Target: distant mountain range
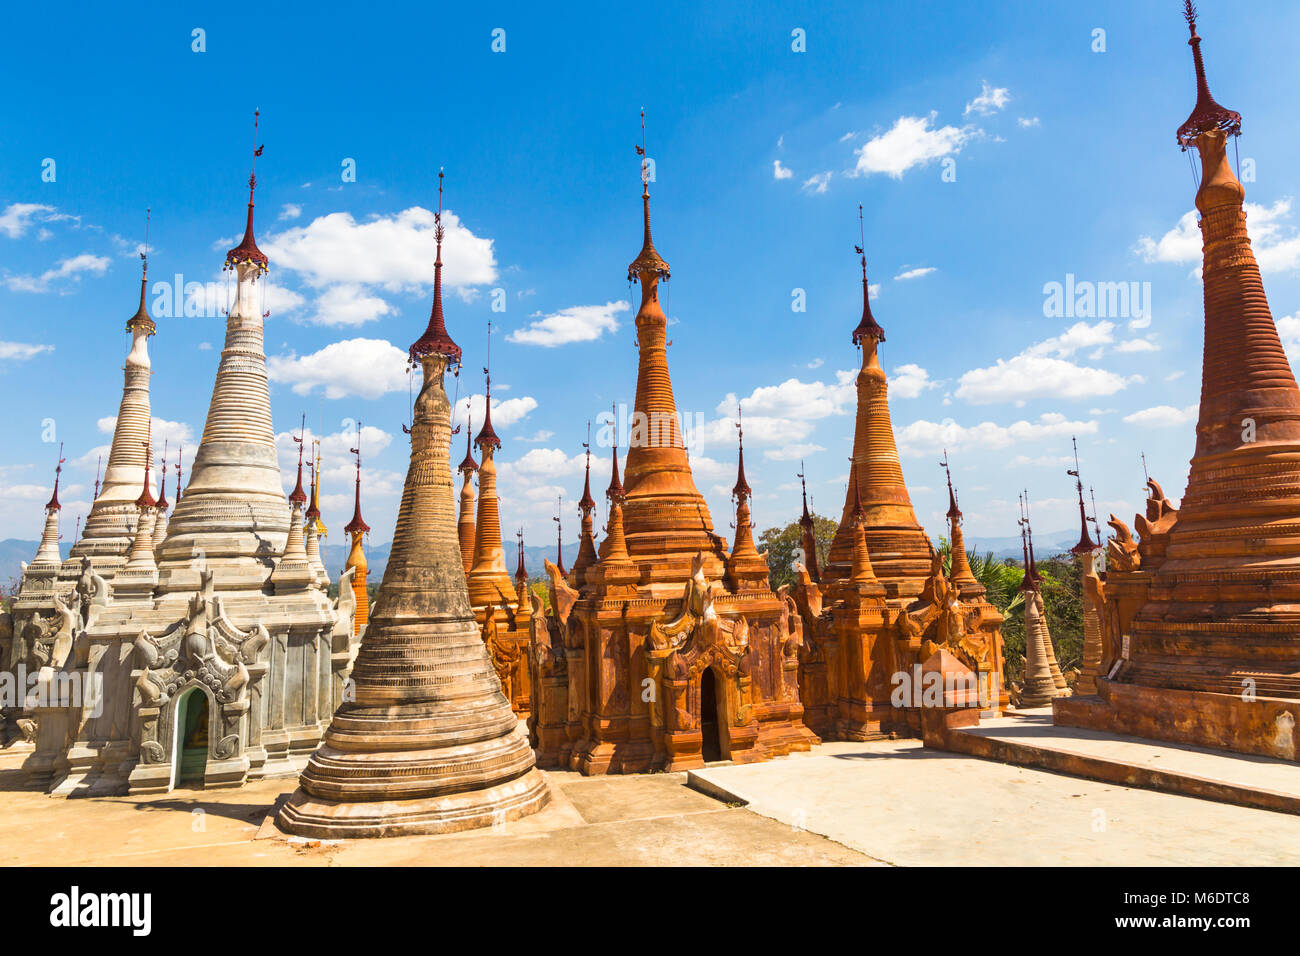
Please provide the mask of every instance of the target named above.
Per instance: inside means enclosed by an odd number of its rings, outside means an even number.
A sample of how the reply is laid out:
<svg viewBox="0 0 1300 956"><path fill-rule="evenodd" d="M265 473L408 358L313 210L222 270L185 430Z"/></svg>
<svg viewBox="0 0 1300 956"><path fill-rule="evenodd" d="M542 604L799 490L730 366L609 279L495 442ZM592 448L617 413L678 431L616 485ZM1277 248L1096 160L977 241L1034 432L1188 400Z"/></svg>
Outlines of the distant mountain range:
<svg viewBox="0 0 1300 956"><path fill-rule="evenodd" d="M966 549L982 555L991 552L998 558L1013 558L1019 561L1023 558L1022 544L1019 535L1004 537L981 537L965 535ZM1036 558L1045 558L1067 552L1079 541L1079 533L1077 529L1052 532L1034 532L1034 549Z"/></svg>
<svg viewBox="0 0 1300 956"><path fill-rule="evenodd" d="M7 587L11 580L16 585L21 575L21 562L31 563L39 546L39 540L0 539L0 586ZM369 581L377 583L381 580L386 567L391 549L391 542L366 547ZM531 578L544 576L543 559L555 560L555 544L538 546L525 546L525 565ZM343 570L351 544L331 544L328 539L322 550L322 558L333 579ZM502 542L507 568L512 578L517 564L517 546L515 541ZM565 567L570 567L578 552L579 544L576 540L565 545L564 553ZM65 558L69 555L71 543L60 543L61 554Z"/></svg>

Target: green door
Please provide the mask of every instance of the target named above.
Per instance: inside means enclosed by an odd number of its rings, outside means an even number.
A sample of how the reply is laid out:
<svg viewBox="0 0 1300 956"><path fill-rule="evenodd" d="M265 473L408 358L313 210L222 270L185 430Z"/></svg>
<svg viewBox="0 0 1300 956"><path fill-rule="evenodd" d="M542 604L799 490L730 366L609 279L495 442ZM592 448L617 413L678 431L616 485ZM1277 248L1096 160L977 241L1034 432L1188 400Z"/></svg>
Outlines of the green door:
<svg viewBox="0 0 1300 956"><path fill-rule="evenodd" d="M181 752L178 782L193 781L202 783L208 754L208 702L206 694L197 689L192 689L179 701L177 718L180 729L180 742Z"/></svg>

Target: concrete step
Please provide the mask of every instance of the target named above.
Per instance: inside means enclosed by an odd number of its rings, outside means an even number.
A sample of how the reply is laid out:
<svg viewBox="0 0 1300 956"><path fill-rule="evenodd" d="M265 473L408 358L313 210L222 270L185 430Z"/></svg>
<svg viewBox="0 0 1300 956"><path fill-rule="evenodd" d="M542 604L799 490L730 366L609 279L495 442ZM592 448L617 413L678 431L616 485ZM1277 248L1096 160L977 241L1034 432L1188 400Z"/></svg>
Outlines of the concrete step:
<svg viewBox="0 0 1300 956"><path fill-rule="evenodd" d="M1300 764L1286 761L1140 738L1081 728L1053 725L1050 707L1013 712L997 718L982 720L979 726L949 731L948 750L1019 766L1039 768L1083 778L1300 815Z"/></svg>

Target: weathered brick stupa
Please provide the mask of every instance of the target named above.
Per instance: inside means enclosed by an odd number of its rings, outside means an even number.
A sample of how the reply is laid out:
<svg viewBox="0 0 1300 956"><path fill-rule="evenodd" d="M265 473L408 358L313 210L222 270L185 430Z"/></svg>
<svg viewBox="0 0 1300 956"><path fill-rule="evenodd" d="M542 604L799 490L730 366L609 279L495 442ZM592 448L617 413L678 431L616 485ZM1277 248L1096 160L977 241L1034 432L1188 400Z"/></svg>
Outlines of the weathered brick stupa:
<svg viewBox="0 0 1300 956"><path fill-rule="evenodd" d="M1185 5L1197 82L1196 107L1178 131L1179 144L1198 150L1202 169L1196 200L1203 240L1204 361L1196 447L1181 508L1174 511L1153 481L1147 516L1136 520L1141 543L1135 550L1118 543L1125 561L1108 569L1102 619L1112 630L1106 642L1114 652L1098 682L1098 695L1056 704L1056 721L1294 760L1297 756L1296 716L1300 709L1300 393L1278 336L1247 233L1243 190L1226 157L1227 136L1240 133L1240 115L1217 104L1208 90L1192 4Z"/></svg>
<svg viewBox="0 0 1300 956"><path fill-rule="evenodd" d="M1017 701L1018 710L1045 706L1054 699L1067 693L1067 685L1056 658L1042 594L1042 579L1036 565L1032 542L1032 528L1028 513L1028 499L1022 495L1020 521L1024 559L1024 573L1019 590L1023 596L1025 645L1022 681Z"/></svg>
<svg viewBox="0 0 1300 956"><path fill-rule="evenodd" d="M255 175L252 175L244 240L226 256L226 266L237 274L237 297L226 321L226 336L204 431L185 492L179 498L156 558L152 535L157 518L146 455L134 537L124 565L108 581L89 567L78 581L75 638L63 672L98 690L74 705L41 709L37 749L23 766L32 781L68 795L162 792L190 779L206 787L239 785L247 779L298 771L318 740L341 695L352 627L351 587L341 580L339 604L332 606L308 562L303 539L301 476L292 502L285 501L274 443L263 344L263 316L256 291L269 263L253 237Z"/></svg>
<svg viewBox="0 0 1300 956"><path fill-rule="evenodd" d="M150 425L150 360L147 341L157 330L146 308L148 251L141 253L142 271L138 309L125 325L132 338L124 366L124 384L104 478L97 490L80 539L74 543L67 561L61 559L57 477L63 462L61 445L54 491L48 504L41 542L33 561L25 566L5 630L12 629L13 639L0 667L17 675L20 663L30 674L51 663L50 654L61 619L55 605L56 594L62 602L78 602L74 592L84 567L108 582L125 563L135 534L138 511L135 504L144 483ZM21 706L5 709L6 735L13 733L21 719L24 735L34 731L35 725L21 715Z"/></svg>
<svg viewBox="0 0 1300 956"><path fill-rule="evenodd" d="M446 832L480 827L534 813L547 803L550 792L493 667L473 612L458 543L450 457L450 403L442 381L449 364L460 361L461 351L446 332L441 299L441 212L435 226L438 247L432 313L424 334L410 347L410 361L421 365L423 380L410 427L411 457L387 567L354 667L355 699L341 704L321 745L302 774L299 787L279 813L278 824L291 833L320 838L367 837Z"/></svg>
<svg viewBox="0 0 1300 956"><path fill-rule="evenodd" d="M534 603L532 659L535 670L533 735L542 766L565 766L590 774L684 769L717 759L750 762L809 748L817 740L803 724L797 684L797 636L788 629L791 607L769 589L766 562L754 551L748 525L748 490L741 471L737 486L737 545L731 556L713 528L708 508L694 483L683 442L666 359L666 317L659 303L658 286L669 277L669 266L656 250L651 237L648 180L643 167L643 246L627 272L641 287L641 303L635 320L639 362L625 479L620 480L615 438L608 526L595 563L587 565L580 549L574 590L556 565L546 562L551 581L551 612L542 619ZM589 485L581 505L585 523L591 507Z"/></svg>
<svg viewBox="0 0 1300 956"><path fill-rule="evenodd" d="M888 406L888 383L877 352L886 335L872 314L864 246L857 247L862 269L863 310L851 339L863 352L857 381L857 412L846 499L839 526L819 582L803 567L794 593L804 636L800 660L800 684L806 723L822 738L864 740L900 732L920 733L923 729L919 703L922 675L938 671L953 687L981 688L993 697L988 706L1006 705L1006 692L1000 686L1002 666L1001 615L985 598L985 590L971 572L964 548L960 513L949 478L952 554L950 574L945 575L942 562L916 518L903 477ZM946 698L935 714L974 700Z"/></svg>

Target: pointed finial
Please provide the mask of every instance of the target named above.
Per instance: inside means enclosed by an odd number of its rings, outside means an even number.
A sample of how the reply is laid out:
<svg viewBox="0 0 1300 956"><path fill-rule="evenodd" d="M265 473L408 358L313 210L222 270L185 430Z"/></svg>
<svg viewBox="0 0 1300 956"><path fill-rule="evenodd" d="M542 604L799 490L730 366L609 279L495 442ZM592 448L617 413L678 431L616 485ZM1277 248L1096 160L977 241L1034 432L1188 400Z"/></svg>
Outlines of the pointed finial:
<svg viewBox="0 0 1300 956"><path fill-rule="evenodd" d="M641 166L641 176L643 184L643 247L639 254L628 267L628 282L641 281L644 286L649 286L654 279L670 279L670 269L668 264L658 253L654 246L651 236L648 187L649 171L645 145L636 147L638 155L642 157ZM643 107L641 113L643 144L645 135L644 116L645 112ZM649 294L643 290L643 295Z"/></svg>
<svg viewBox="0 0 1300 956"><path fill-rule="evenodd" d="M950 519L960 519L962 516L957 503L951 479L950 465L947 451L945 446L943 458L939 464L945 471L950 501L950 506L946 516Z"/></svg>
<svg viewBox="0 0 1300 956"><path fill-rule="evenodd" d="M441 247L445 232L441 221L444 169L439 169L439 207L435 217L435 235L436 247L434 289L430 318L423 335L412 344L408 351L409 361L413 365L424 355L436 354L446 356L449 365L460 365L462 349L452 340L447 331L443 314L441 274L442 270Z"/></svg>
<svg viewBox="0 0 1300 956"><path fill-rule="evenodd" d="M45 507L46 512L61 510L61 505L58 499L58 490L62 467L62 465L67 460L63 455L63 449L64 445L61 441L56 466L56 475L51 498Z"/></svg>
<svg viewBox="0 0 1300 956"><path fill-rule="evenodd" d="M1197 98L1193 111L1177 131L1177 140L1183 150L1195 144L1197 139L1204 133L1217 130L1229 135L1239 136L1242 118L1239 113L1225 108L1215 101L1209 90L1200 45L1202 41L1196 31L1196 9L1191 0L1184 0L1184 15L1190 34L1188 44L1192 47L1197 86Z"/></svg>
<svg viewBox="0 0 1300 956"><path fill-rule="evenodd" d="M1087 526L1088 518L1083 497L1083 487L1081 481L1077 448L1077 436L1072 436L1073 451L1075 466L1073 470L1067 469L1067 474L1075 477L1081 525L1081 534L1079 542L1071 549L1071 553L1078 554L1091 553L1097 547L1090 538Z"/></svg>
<svg viewBox="0 0 1300 956"><path fill-rule="evenodd" d="M241 263L247 262L257 264L260 273L268 270L268 259L257 246L254 235L253 221L254 215L254 194L256 183L255 169L256 157L261 156L264 146L257 143L260 111L255 109L254 119L252 168L249 179L249 196L245 234L240 244L227 253L224 269L234 268Z"/></svg>
<svg viewBox="0 0 1300 956"><path fill-rule="evenodd" d="M299 436L291 436L293 440L298 446L298 454L297 477L296 485L289 497L290 503L299 504L307 502L307 496L303 488L302 477L303 456L305 441L305 413L303 413Z"/></svg>
<svg viewBox="0 0 1300 956"><path fill-rule="evenodd" d="M752 489L747 483L744 466L743 451L743 428L742 407L738 404L737 420L738 442L738 474L736 483L732 490L732 496L738 501L742 499L748 499L752 493Z"/></svg>
<svg viewBox="0 0 1300 956"><path fill-rule="evenodd" d="M611 423L613 439L612 444L612 468L611 479L606 491L606 497L612 502L622 502L624 495L624 489L620 477L618 457L618 441L616 408L612 403L611 408Z"/></svg>
<svg viewBox="0 0 1300 956"><path fill-rule="evenodd" d="M562 494L557 497L557 513L553 518L557 527L557 554L556 565L562 575L567 573L564 566L563 559L562 520Z"/></svg>
<svg viewBox="0 0 1300 956"><path fill-rule="evenodd" d="M144 448L144 472L142 493L135 501L136 507L142 511L156 507L157 502L153 495L151 487L152 441L152 420L150 420L147 427L147 439L141 442Z"/></svg>
<svg viewBox="0 0 1300 956"><path fill-rule="evenodd" d="M863 299L863 312L859 323L852 333L852 341L854 345L861 345L865 339L874 339L878 342L885 342L884 332L872 315L869 300L869 285L866 268L865 253L865 234L863 212L863 208L860 203L859 210L861 244L854 247L861 260Z"/></svg>
<svg viewBox="0 0 1300 956"><path fill-rule="evenodd" d="M364 533L370 530L369 526L362 520L360 501L361 475L361 435L362 423L358 420L356 424L357 437L355 447L350 448L349 452L355 456L356 477L355 484L355 494L354 515L350 522L343 528L346 533Z"/></svg>
<svg viewBox="0 0 1300 956"><path fill-rule="evenodd" d="M496 449L501 448L501 442L494 430L491 421L491 406L490 373L489 366L484 366L483 370L485 377L485 410L484 423L473 443L482 450L489 445ZM488 359L490 364L491 322L488 321Z"/></svg>
<svg viewBox="0 0 1300 956"><path fill-rule="evenodd" d="M151 217L151 208L147 207L146 214L146 229L145 234L144 247L140 254L142 262L142 277L147 278L147 265L149 234L149 229Z"/></svg>
<svg viewBox="0 0 1300 956"><path fill-rule="evenodd" d="M166 498L165 488L167 476L167 457L169 440L165 439L164 448L164 454L160 459L160 492L156 504L159 510L164 512L171 506Z"/></svg>
<svg viewBox="0 0 1300 956"><path fill-rule="evenodd" d="M176 479L175 492L178 505L182 495L182 472L183 444L178 446L178 456L176 466Z"/></svg>
<svg viewBox="0 0 1300 956"><path fill-rule="evenodd" d="M94 485L94 495L92 500L99 498L102 461L102 453L97 460L97 468L96 477Z"/></svg>

